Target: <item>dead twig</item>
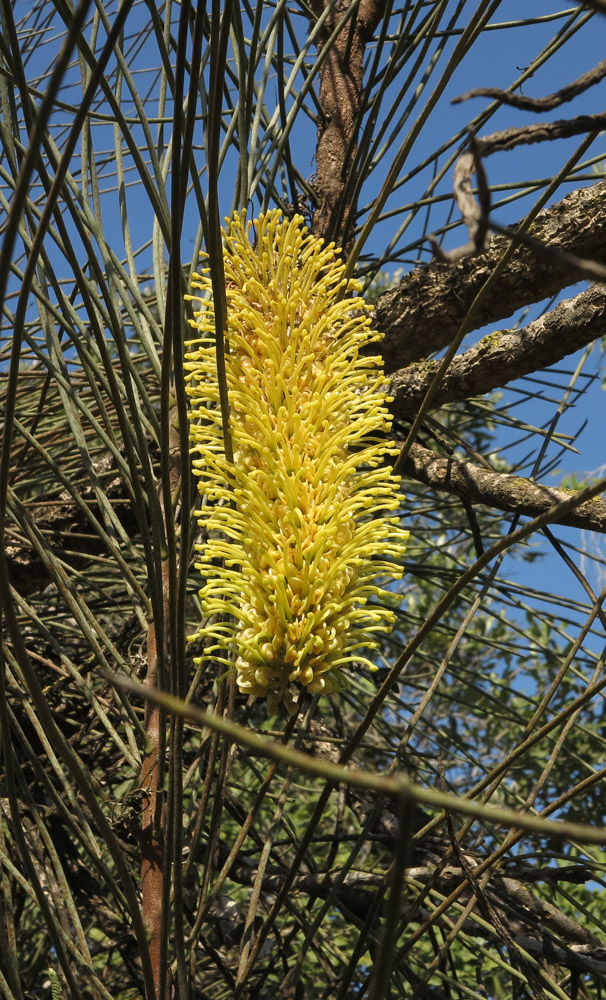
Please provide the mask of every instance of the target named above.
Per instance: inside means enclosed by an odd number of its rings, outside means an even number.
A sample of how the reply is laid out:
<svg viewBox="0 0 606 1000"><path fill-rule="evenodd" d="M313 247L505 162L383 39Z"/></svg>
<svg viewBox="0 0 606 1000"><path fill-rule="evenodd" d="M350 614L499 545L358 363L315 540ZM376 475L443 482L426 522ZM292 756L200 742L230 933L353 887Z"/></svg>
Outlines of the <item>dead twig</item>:
<svg viewBox="0 0 606 1000"><path fill-rule="evenodd" d="M571 100L599 82L606 76L606 60L602 60L592 69L561 89L552 94L537 98L533 98L497 88L477 88L453 99L451 104L458 104L476 97L486 97L495 99L506 105L519 109L538 113L551 110Z"/></svg>

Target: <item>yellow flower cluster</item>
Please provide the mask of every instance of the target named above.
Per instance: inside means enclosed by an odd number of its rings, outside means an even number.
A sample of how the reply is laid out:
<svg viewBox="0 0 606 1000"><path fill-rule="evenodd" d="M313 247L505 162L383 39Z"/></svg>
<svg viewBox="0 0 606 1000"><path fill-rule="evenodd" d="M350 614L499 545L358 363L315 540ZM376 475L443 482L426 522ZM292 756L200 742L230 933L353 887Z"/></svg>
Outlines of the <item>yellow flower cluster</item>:
<svg viewBox="0 0 606 1000"><path fill-rule="evenodd" d="M373 634L392 628L395 612L368 599L393 603L393 597L376 582L399 578L408 533L399 526L401 502L397 479L385 466L385 457L398 451L384 439L390 428L380 359L361 352L381 336L370 329L369 307L358 296L359 282L343 279L344 266L333 248L309 233L300 215L285 221L279 211L271 211L249 224L236 214L223 232L228 319L226 366L234 463L228 462L224 450L215 347L215 321L208 268L194 278L193 288L201 291L192 323L200 337L188 343L186 361L194 471L206 503L196 514L204 534L198 566L205 580L200 595L203 616L211 619L190 639L207 638L203 660L218 660L235 667L240 691L267 698L270 714L282 702L293 712L303 687L312 693L333 693L341 684L341 668L351 662L373 664L362 653L378 645Z"/></svg>

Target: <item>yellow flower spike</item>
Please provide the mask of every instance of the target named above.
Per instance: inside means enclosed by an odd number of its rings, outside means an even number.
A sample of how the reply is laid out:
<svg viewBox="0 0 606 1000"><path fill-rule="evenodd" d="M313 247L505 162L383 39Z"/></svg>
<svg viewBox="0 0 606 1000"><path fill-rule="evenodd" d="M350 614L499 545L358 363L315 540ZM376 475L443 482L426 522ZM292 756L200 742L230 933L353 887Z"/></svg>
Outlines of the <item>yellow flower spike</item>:
<svg viewBox="0 0 606 1000"><path fill-rule="evenodd" d="M208 640L202 660L234 661L239 690L266 699L270 714L282 703L294 712L302 688L314 694L335 692L343 684L343 666L373 663L359 651L377 648L377 633L390 631L396 618L393 610L369 600L393 604L393 595L379 584L399 577L408 535L392 512L401 508L398 479L384 467L384 458L399 451L384 441L391 425L380 358L362 353L381 336L370 328L370 307L356 294L360 283L344 279L344 266L335 249L309 233L300 215L285 221L279 211L270 211L251 224L236 213L223 231L228 320L226 368L234 462L229 464L224 453L214 335L214 313L208 269L193 277L194 326L200 337L188 343L185 363L194 472L206 504L196 514L205 537L196 566L205 578L200 594L203 616L212 620L189 638Z"/></svg>

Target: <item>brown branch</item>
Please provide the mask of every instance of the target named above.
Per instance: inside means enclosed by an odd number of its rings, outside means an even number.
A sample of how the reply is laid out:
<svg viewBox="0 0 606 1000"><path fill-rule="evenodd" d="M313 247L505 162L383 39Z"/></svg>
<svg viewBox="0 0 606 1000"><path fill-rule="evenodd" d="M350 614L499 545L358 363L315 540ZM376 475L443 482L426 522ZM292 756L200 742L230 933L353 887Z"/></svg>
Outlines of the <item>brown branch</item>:
<svg viewBox="0 0 606 1000"><path fill-rule="evenodd" d="M517 94L496 88L481 88L475 89L453 99L451 104L458 104L475 97L485 97L497 99L502 103L518 109L536 112L542 112L553 109L571 100L602 80L606 75L606 60L603 60L592 69L553 94L537 98L532 98L522 94Z"/></svg>
<svg viewBox="0 0 606 1000"><path fill-rule="evenodd" d="M320 202L313 219L313 232L343 245L345 255L353 240L353 228L347 224L355 214L355 205L346 192L346 184L351 184L351 166L356 154L356 139L364 87L364 57L366 46L385 10L384 0L361 0L355 13L345 24L333 43L321 69L320 102L324 117L319 126L316 153L316 179L315 186ZM336 27L352 3L348 2L334 5L325 22L324 41L319 45L320 52L328 36ZM311 6L318 17L332 0L312 0Z"/></svg>
<svg viewBox="0 0 606 1000"><path fill-rule="evenodd" d="M583 884L593 879L593 872L591 868L583 864L568 865L561 868L549 867L533 867L529 865L509 865L505 868L491 872L491 879L500 880L509 879L516 883L532 883L543 882L553 885L561 882L573 884ZM435 868L426 865L417 867L409 867L406 871L408 877L421 881L429 881L435 875ZM449 880L466 877L463 869L450 864L444 867L441 873L442 879ZM523 903L526 905L526 895Z"/></svg>
<svg viewBox="0 0 606 1000"><path fill-rule="evenodd" d="M140 787L142 794L141 839L141 879L142 913L147 933L156 993L156 998L160 995L162 987L162 907L164 856L161 819L159 812L161 805L159 777L159 749L162 736L162 711L158 705L146 699L144 724L147 740L140 776ZM156 624L151 622L148 634L148 663L145 684L154 687L157 683L158 650ZM166 614L165 629L168 623Z"/></svg>
<svg viewBox="0 0 606 1000"><path fill-rule="evenodd" d="M163 952L168 930L163 921L164 872L171 862L167 855L164 832L165 815L163 793L162 757L166 742L166 716L160 705L146 698L144 722L146 743L140 775L140 787L142 794L141 835L141 884L142 912L148 936L156 997L169 995L170 975ZM171 604L169 559L165 554L161 562L162 596L162 622L151 621L148 629L147 646L148 654L145 686L155 688L165 683L161 666L166 670L169 659L170 610ZM179 492L180 476L180 452L177 407L175 403L169 411L169 486L171 501L170 506L165 503L161 478L158 484L158 494L164 522L164 538L169 537L167 520L174 515L174 502Z"/></svg>
<svg viewBox="0 0 606 1000"><path fill-rule="evenodd" d="M546 258L557 266L565 266L580 280L599 281L606 282L606 267L593 261L582 258L554 246L545 244L534 236L520 229L501 226L490 217L491 200L490 193L478 144L473 133L470 133L470 151L462 154L455 165L453 181L454 195L464 223L468 229L470 238L466 244L451 250L445 250L432 235L428 237L437 260L453 264L467 256L476 255L489 249L491 236L494 231L508 237L514 244L526 246L538 255ZM471 180L474 173L477 179L478 201L474 196Z"/></svg>
<svg viewBox="0 0 606 1000"><path fill-rule="evenodd" d="M445 251L433 237L429 237L437 259L444 262L454 263L463 257L487 251L490 243L490 233L489 218L491 203L490 191L475 137L471 132L470 137L470 151L462 154L455 164L453 183L455 198L463 220L469 231L470 239L466 245L453 251ZM478 202L474 196L471 180L474 172L477 178Z"/></svg>
<svg viewBox="0 0 606 1000"><path fill-rule="evenodd" d="M534 894L528 889L527 885L509 877L506 869L503 877L491 883L492 895L503 905L507 904L518 917L518 934L522 930L525 916L530 913L545 927L559 936L569 946L573 944L596 948L601 946L603 952L603 944L584 926L564 912L548 899L539 894Z"/></svg>
<svg viewBox="0 0 606 1000"><path fill-rule="evenodd" d="M375 303L374 325L385 334L381 347L387 372L392 372L447 346L455 336L471 304L509 244L509 238L495 237L487 253L462 259L455 264L433 263L408 273L396 288L384 293ZM606 264L606 180L592 186L575 190L559 203L539 214L532 230L532 236L544 243L578 256ZM554 295L578 280L578 276L564 259L560 262L537 255L531 248L521 247L515 254L495 287L486 297L476 314L475 329L502 320L516 310Z"/></svg>
<svg viewBox="0 0 606 1000"><path fill-rule="evenodd" d="M514 127L488 135L477 140L480 155L487 156L497 152L507 151L522 145L528 145L546 141L550 141L603 130L606 126L606 113L590 115L579 115L572 119L564 119L549 123L545 122L518 127Z"/></svg>
<svg viewBox="0 0 606 1000"><path fill-rule="evenodd" d="M509 927L514 944L530 950L537 956L548 956L555 964L601 975L606 971L606 946L546 899L531 894L524 884L508 877L505 871L490 874L490 900L492 908L498 912L502 921ZM301 893L304 898L324 899L334 892L335 903L349 920L364 919L373 903L375 893L384 887L386 871L376 870L371 872L353 871L345 873L320 872L296 876L291 885L291 892ZM436 878L436 866L430 865L405 868L405 878L424 884L429 882L442 891L450 890L454 883L466 879L463 871L459 865L447 865ZM230 869L230 878L239 885L252 886L256 876L255 861L240 855ZM285 880L284 871L277 866L268 865L262 884L262 892L273 894L279 891ZM465 922L464 929L469 934L489 940L499 940L498 936L476 922L472 916ZM416 911L415 919L432 917L428 911ZM460 898L464 903L469 897L469 888L461 890ZM544 868L533 881L540 881Z"/></svg>
<svg viewBox="0 0 606 1000"><path fill-rule="evenodd" d="M455 356L432 401L433 409L448 403L460 401L489 392L529 373L546 368L589 344L606 332L606 289L597 284L573 299L563 301L550 312L521 329L498 331L487 336L465 353ZM392 408L397 417L410 417L417 412L439 365L436 360L411 365L393 375L390 390L394 400Z"/></svg>
<svg viewBox="0 0 606 1000"><path fill-rule="evenodd" d="M419 445L413 445L403 467L403 474L434 488L455 495L470 501L529 517L535 517L573 495L575 491L549 487L518 476L491 471L473 464L442 456ZM557 523L602 533L606 533L606 499L598 497L582 504Z"/></svg>

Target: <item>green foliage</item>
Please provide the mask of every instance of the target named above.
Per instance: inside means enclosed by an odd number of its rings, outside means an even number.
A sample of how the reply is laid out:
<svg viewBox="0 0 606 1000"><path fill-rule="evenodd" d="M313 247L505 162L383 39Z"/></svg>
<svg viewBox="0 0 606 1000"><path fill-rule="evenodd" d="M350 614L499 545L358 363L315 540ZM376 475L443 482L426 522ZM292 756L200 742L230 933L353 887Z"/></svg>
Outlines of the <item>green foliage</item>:
<svg viewBox="0 0 606 1000"><path fill-rule="evenodd" d="M393 590L399 624L383 643L375 674L356 666L339 696L305 701L297 718L267 717L263 704L240 696L222 668L194 668L201 642L186 642L199 623L195 484L191 475L182 354L190 330L183 295L204 246L217 288L222 286L217 226L234 207L300 206L311 222L327 196L308 175L323 121L321 76L338 31L327 42L317 4L81 4L3 2L0 53L0 191L11 245L0 260L4 339L0 349L4 434L0 481L2 657L0 692L0 996L13 1000L66 996L76 1000L303 998L317 1000L595 997L604 985L604 848L584 845L560 827L561 837L525 832L494 817L493 806L594 828L606 825L604 687L600 552L579 533L546 528L508 543L521 519L410 480L401 522L412 531L403 581ZM467 241L454 207L449 173L470 128L491 132L500 101L453 109L449 102L468 68L475 86L488 51L518 52L518 39L535 47L506 85L543 86L546 62L569 74L568 47L597 31L588 5L497 23L498 3L413 3L385 6L367 48L356 139L345 155L348 234L368 298L376 300L429 257L427 235L458 245ZM570 412L583 414L586 357L572 374L566 366L520 380L510 389L427 412L417 440L435 451L542 482L580 442L564 423ZM141 680L319 760L383 777L406 772L425 790L448 790L479 805L478 817L391 799L263 756L186 718L146 706L133 685ZM493 204L513 221L546 190L555 167L548 161L544 177L493 185ZM592 160L560 173L559 180L579 184ZM329 8L353 31L353 6ZM405 441L411 421L394 424L395 439ZM587 484L569 476L560 481L574 490Z"/></svg>

